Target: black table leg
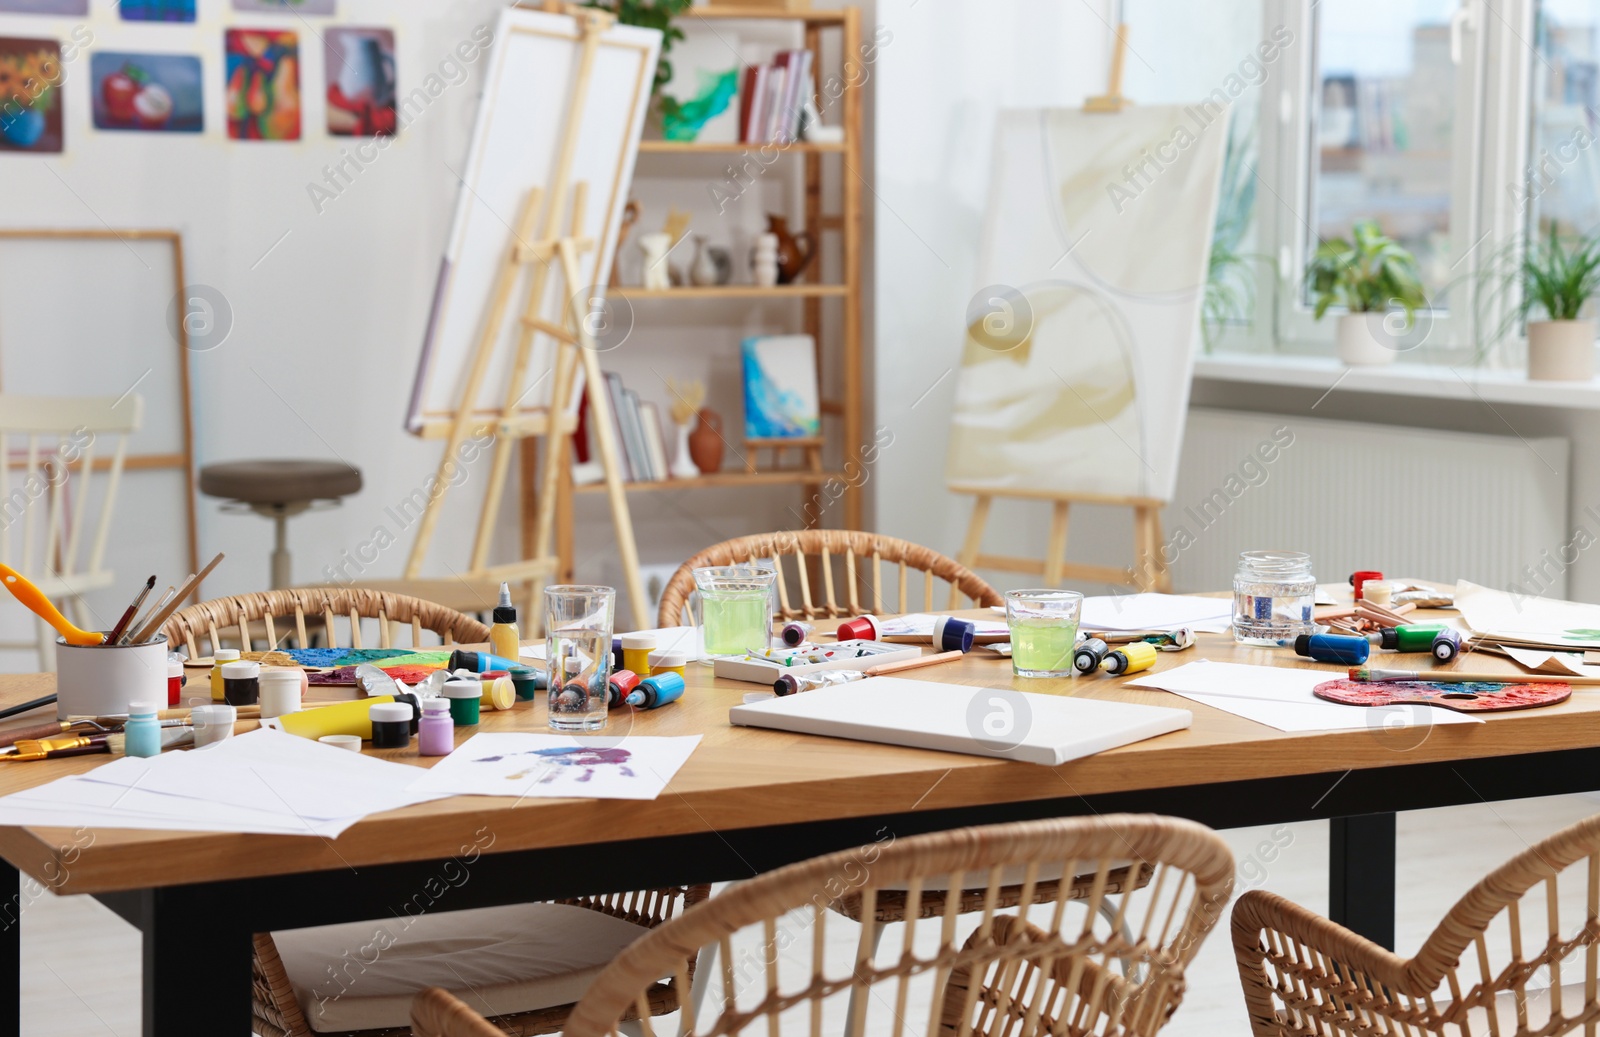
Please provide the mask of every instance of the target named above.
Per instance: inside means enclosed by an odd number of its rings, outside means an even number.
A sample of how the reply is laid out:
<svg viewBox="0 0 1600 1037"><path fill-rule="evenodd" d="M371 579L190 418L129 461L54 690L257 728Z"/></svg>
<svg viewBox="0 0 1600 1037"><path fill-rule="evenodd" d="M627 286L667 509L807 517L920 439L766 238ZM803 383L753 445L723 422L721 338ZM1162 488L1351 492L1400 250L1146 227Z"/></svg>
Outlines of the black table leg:
<svg viewBox="0 0 1600 1037"><path fill-rule="evenodd" d="M252 945L251 934L240 926L224 897L214 891L177 888L148 891L143 894L143 1032L146 1037L166 1037L171 1034L203 1032L224 1037L249 1037L252 1031L250 962Z"/></svg>
<svg viewBox="0 0 1600 1037"><path fill-rule="evenodd" d="M1395 941L1396 850L1396 815L1392 813L1330 818L1329 897L1329 918L1391 950Z"/></svg>
<svg viewBox="0 0 1600 1037"><path fill-rule="evenodd" d="M4 910L0 910L0 953L0 1037L20 1037L20 990L22 898L19 871L8 862L0 861L0 896L5 902ZM11 1004L10 1010L2 1007L6 1004Z"/></svg>

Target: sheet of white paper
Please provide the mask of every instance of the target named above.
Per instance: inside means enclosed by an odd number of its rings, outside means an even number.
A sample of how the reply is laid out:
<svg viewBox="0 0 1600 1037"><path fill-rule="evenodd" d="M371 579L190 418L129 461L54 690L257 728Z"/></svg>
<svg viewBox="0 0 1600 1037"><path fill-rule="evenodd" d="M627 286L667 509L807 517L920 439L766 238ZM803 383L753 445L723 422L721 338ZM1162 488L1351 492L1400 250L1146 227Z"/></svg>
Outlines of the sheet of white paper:
<svg viewBox="0 0 1600 1037"><path fill-rule="evenodd" d="M1087 630L1122 631L1187 627L1206 632L1223 632L1231 622L1233 604L1231 599L1150 593L1085 597L1079 626Z"/></svg>
<svg viewBox="0 0 1600 1037"><path fill-rule="evenodd" d="M1541 673L1588 677L1600 677L1600 666L1584 664L1584 655L1580 652L1555 652L1506 646L1505 651L1518 664L1535 673Z"/></svg>
<svg viewBox="0 0 1600 1037"><path fill-rule="evenodd" d="M1343 672L1213 662L1202 660L1169 670L1144 674L1128 683L1135 686L1162 689L1283 731L1393 729L1414 726L1484 722L1478 717L1429 706L1360 707L1328 702L1313 697L1312 690L1319 684L1342 678Z"/></svg>
<svg viewBox="0 0 1600 1037"><path fill-rule="evenodd" d="M924 636L931 637L936 616L932 614L916 613L886 619L881 622L882 633L886 636ZM984 620L973 620L977 634L1007 633L1009 629L1007 623Z"/></svg>
<svg viewBox="0 0 1600 1037"><path fill-rule="evenodd" d="M68 776L46 785L0 798L0 823L76 827L87 824L139 829L164 829L324 836L331 839L361 818L353 817L334 820L302 819L286 813L269 813L199 800L184 799L144 790L85 780L80 776Z"/></svg>
<svg viewBox="0 0 1600 1037"><path fill-rule="evenodd" d="M1458 582L1455 594L1455 604L1467 626L1476 633L1514 638L1576 648L1600 648L1600 605L1574 602L1498 591L1463 580Z"/></svg>
<svg viewBox="0 0 1600 1037"><path fill-rule="evenodd" d="M701 736L669 737L634 736L615 738L523 733L478 733L413 781L409 791L462 795L487 795L538 798L593 798L654 800L699 744Z"/></svg>

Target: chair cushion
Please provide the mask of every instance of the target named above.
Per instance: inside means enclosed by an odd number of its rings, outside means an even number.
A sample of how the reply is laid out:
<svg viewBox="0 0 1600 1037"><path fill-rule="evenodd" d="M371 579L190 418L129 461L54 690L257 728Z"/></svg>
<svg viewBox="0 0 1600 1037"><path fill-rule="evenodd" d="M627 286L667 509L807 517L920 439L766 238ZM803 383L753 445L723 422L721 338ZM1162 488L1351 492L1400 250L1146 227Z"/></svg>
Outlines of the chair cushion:
<svg viewBox="0 0 1600 1037"><path fill-rule="evenodd" d="M205 495L255 504L280 504L327 499L336 499L359 492L363 483L360 470L342 463L316 460L279 460L263 459L227 462L205 465L199 471L199 489Z"/></svg>
<svg viewBox="0 0 1600 1037"><path fill-rule="evenodd" d="M605 964L649 929L578 906L539 903L486 909L433 913L272 933L272 937L308 1024L318 1033L408 1026L412 996L431 985L445 988L486 1015L505 1015L576 1002Z"/></svg>

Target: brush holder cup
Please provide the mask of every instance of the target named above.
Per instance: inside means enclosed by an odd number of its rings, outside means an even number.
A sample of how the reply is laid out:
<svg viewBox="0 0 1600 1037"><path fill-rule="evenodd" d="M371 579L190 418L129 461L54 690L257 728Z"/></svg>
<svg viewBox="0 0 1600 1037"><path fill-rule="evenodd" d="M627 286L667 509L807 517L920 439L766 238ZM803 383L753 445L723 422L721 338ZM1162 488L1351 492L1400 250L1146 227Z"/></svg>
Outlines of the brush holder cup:
<svg viewBox="0 0 1600 1037"><path fill-rule="evenodd" d="M158 635L145 644L80 646L69 645L59 636L55 642L57 669L58 719L75 716L126 715L130 701L166 702L168 642L164 635Z"/></svg>

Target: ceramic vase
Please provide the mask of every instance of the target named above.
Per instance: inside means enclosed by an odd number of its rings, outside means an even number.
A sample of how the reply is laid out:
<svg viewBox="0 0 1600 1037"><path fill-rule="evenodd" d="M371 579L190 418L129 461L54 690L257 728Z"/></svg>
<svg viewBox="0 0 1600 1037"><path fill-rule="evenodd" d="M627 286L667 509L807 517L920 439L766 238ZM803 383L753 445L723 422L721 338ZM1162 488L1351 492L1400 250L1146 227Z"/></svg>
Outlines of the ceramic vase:
<svg viewBox="0 0 1600 1037"><path fill-rule="evenodd" d="M1531 380L1571 381L1591 381L1595 373L1595 348L1596 322L1592 319L1531 321L1527 325L1528 343L1527 377Z"/></svg>
<svg viewBox="0 0 1600 1037"><path fill-rule="evenodd" d="M675 458L670 468L669 474L672 479L693 479L702 473L691 459L690 427L687 422L675 426L676 436Z"/></svg>
<svg viewBox="0 0 1600 1037"><path fill-rule="evenodd" d="M807 269L815 255L815 242L809 232L790 233L785 217L769 214L769 233L775 236L777 242L778 284L793 284Z"/></svg>
<svg viewBox="0 0 1600 1037"><path fill-rule="evenodd" d="M704 235L695 235L695 251L690 270L690 279L693 284L699 286L709 286L718 284L718 269L715 260L706 244Z"/></svg>
<svg viewBox="0 0 1600 1037"><path fill-rule="evenodd" d="M764 233L757 236L756 243L752 255L752 271L755 284L762 287L771 287L777 284L779 276L778 255L778 240L776 234Z"/></svg>
<svg viewBox="0 0 1600 1037"><path fill-rule="evenodd" d="M722 419L717 413L707 408L702 408L698 413L698 421L688 440L689 457L700 473L709 474L718 472L721 467L725 445L722 435Z"/></svg>
<svg viewBox="0 0 1600 1037"><path fill-rule="evenodd" d="M1384 315L1380 313L1348 313L1339 317L1336 332L1337 355L1340 361L1349 366L1367 366L1392 363L1398 352L1373 332L1381 332Z"/></svg>

